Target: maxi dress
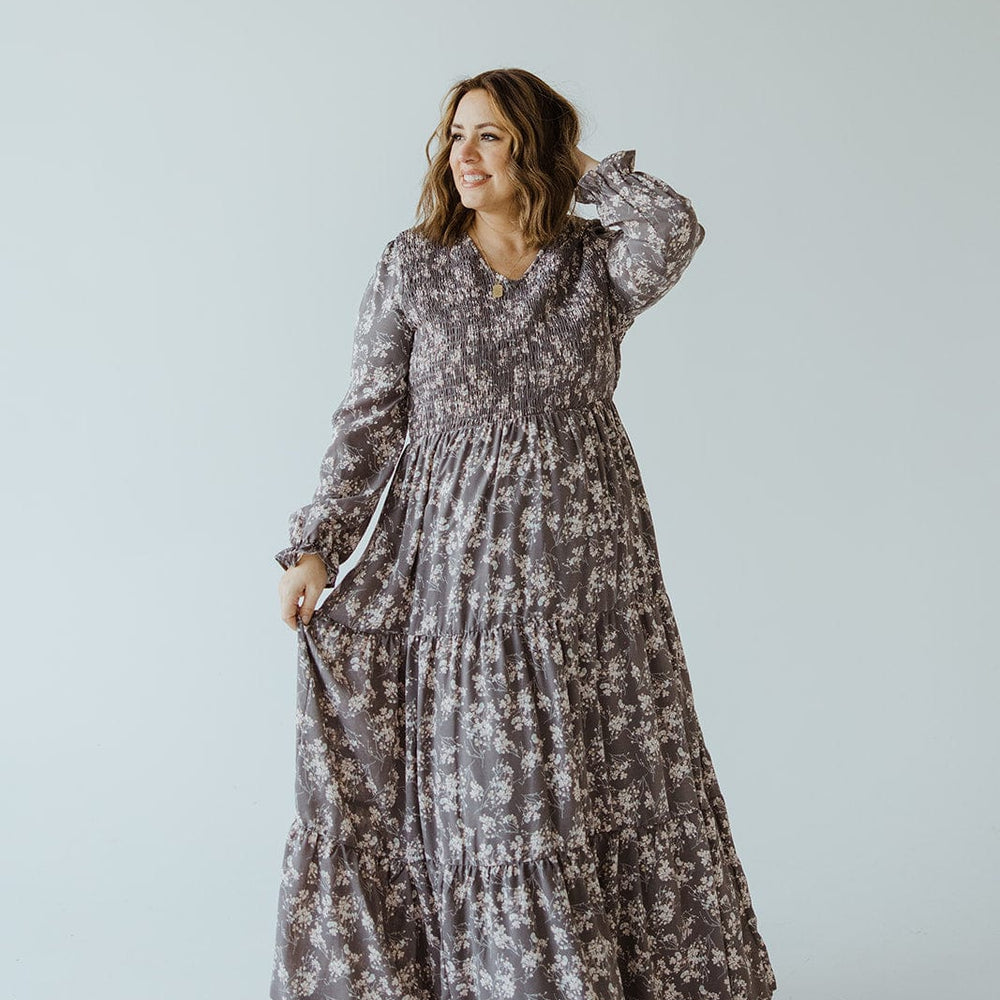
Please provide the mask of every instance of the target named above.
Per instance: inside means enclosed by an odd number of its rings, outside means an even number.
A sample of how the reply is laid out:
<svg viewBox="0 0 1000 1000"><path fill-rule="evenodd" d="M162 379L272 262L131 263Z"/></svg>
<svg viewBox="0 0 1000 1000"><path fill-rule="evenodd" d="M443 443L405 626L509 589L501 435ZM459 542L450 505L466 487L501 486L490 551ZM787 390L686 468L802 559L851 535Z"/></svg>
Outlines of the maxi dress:
<svg viewBox="0 0 1000 1000"><path fill-rule="evenodd" d="M577 202L596 205L597 220L574 215L517 280L494 273L468 235L447 247L407 229L387 243L360 303L347 392L332 418L333 434L313 500L290 516L290 544L274 557L286 569L308 551L323 557L331 590L308 624L298 626L295 815L284 847L270 997L275 1000L753 1000L770 997L776 983L731 835L725 804L698 721L678 630L663 581L650 510L631 443L612 398L619 377L621 340L632 322L676 284L706 234L687 199L657 177L634 169L635 149L612 152L578 180ZM364 554L336 585L339 566L363 538L385 493Z"/></svg>

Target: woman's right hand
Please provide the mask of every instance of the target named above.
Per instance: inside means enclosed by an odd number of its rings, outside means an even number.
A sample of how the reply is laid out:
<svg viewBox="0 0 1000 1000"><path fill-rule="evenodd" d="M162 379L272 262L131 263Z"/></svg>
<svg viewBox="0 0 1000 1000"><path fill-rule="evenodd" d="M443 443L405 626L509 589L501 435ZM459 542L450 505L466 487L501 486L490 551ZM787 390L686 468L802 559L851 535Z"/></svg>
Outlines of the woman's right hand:
<svg viewBox="0 0 1000 1000"><path fill-rule="evenodd" d="M278 588L281 618L293 631L297 631L299 622L307 625L313 614L317 602L327 583L328 571L323 559L317 553L307 553L300 556L297 564L286 569L278 583Z"/></svg>

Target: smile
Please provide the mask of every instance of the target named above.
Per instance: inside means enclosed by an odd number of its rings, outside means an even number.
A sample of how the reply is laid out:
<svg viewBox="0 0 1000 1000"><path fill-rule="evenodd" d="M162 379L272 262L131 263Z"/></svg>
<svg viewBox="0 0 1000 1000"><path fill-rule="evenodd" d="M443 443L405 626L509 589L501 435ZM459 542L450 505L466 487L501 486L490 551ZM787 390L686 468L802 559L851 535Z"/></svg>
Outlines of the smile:
<svg viewBox="0 0 1000 1000"><path fill-rule="evenodd" d="M489 179L489 175L470 173L462 175L462 183L464 187L470 188L479 186Z"/></svg>

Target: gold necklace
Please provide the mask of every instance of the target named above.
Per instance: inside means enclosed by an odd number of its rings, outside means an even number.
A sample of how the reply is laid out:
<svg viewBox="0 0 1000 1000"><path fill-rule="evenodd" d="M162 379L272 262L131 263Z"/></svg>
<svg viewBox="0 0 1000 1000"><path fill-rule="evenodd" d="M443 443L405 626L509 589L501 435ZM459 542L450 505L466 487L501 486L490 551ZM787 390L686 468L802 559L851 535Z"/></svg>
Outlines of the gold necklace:
<svg viewBox="0 0 1000 1000"><path fill-rule="evenodd" d="M497 277L491 289L491 296L495 298L502 297L505 288L499 278L501 274L491 263L483 248L475 238L474 242L487 264ZM530 248L520 256L516 262L518 265L530 252ZM472 238L472 234L470 230L470 238Z"/></svg>

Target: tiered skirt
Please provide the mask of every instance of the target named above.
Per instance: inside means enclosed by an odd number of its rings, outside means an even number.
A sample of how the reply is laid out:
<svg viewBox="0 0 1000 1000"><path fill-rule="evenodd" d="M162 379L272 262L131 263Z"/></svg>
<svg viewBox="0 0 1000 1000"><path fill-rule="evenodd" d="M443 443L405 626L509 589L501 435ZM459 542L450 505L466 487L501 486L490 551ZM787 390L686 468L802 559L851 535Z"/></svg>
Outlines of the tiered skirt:
<svg viewBox="0 0 1000 1000"><path fill-rule="evenodd" d="M407 442L366 552L298 634L296 740L296 814L284 844L271 1000L676 1000L759 1000L776 987L714 769L700 729L676 621L661 576L649 510L632 449L611 401L587 408L520 415L519 419L445 428Z"/></svg>

